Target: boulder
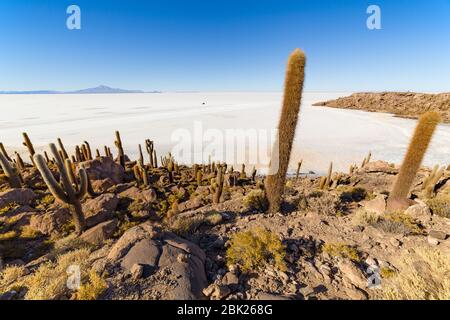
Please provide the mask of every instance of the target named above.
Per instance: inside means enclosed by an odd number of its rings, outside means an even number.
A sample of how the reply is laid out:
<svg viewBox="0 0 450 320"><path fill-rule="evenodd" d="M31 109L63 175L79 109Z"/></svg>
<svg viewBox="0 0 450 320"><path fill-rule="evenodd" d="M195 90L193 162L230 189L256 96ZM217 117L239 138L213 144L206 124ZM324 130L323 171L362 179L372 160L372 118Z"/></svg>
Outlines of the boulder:
<svg viewBox="0 0 450 320"><path fill-rule="evenodd" d="M59 204L54 204L49 207L45 213L41 214L36 214L31 217L30 222L30 226L41 233L46 235L50 235L56 233L60 231L62 227L70 221L72 217L69 209Z"/></svg>
<svg viewBox="0 0 450 320"><path fill-rule="evenodd" d="M30 189L26 188L14 188L0 193L0 208L3 208L11 204L29 205L36 198L36 194Z"/></svg>
<svg viewBox="0 0 450 320"><path fill-rule="evenodd" d="M157 199L157 195L154 189L152 188L142 190L136 187L131 187L119 193L119 197L124 198L128 198L134 200L140 200L146 202L152 202L156 200Z"/></svg>
<svg viewBox="0 0 450 320"><path fill-rule="evenodd" d="M167 271L174 276L175 282L175 287L171 290L165 293L164 299L198 299L203 298L202 291L207 285L205 270L205 265L206 255L196 244L181 238L170 232L164 231L161 228L154 226L149 222L145 222L126 231L111 249L108 255L108 260L113 264L117 263L128 273L133 274L133 265L141 265L143 268L143 276L145 277L162 269Z"/></svg>
<svg viewBox="0 0 450 320"><path fill-rule="evenodd" d="M378 194L375 199L362 201L360 203L364 208L365 210L379 214L383 214L385 212L386 208L386 196L381 194Z"/></svg>
<svg viewBox="0 0 450 320"><path fill-rule="evenodd" d="M359 288L366 288L368 283L368 281L361 270L350 261L346 260L339 263L338 266L342 273L343 277L345 277L350 280L351 283L355 286Z"/></svg>
<svg viewBox="0 0 450 320"><path fill-rule="evenodd" d="M93 180L97 180L110 179L114 184L118 184L123 182L125 171L123 167L118 164L108 157L101 157L93 160L82 162L90 179ZM80 167L82 166L77 166L77 171Z"/></svg>
<svg viewBox="0 0 450 320"><path fill-rule="evenodd" d="M414 205L406 209L405 213L421 223L422 225L429 223L431 220L431 212L429 208L426 204L419 204L421 203Z"/></svg>
<svg viewBox="0 0 450 320"><path fill-rule="evenodd" d="M93 188L95 192L102 193L104 193L108 191L111 187L115 185L115 183L109 178L105 178L107 179L99 180L92 180L91 183Z"/></svg>
<svg viewBox="0 0 450 320"><path fill-rule="evenodd" d="M392 174L396 174L398 173L398 169L396 169L394 165L384 161L378 160L379 161L375 161L367 163L362 169L358 169L368 173L381 173Z"/></svg>
<svg viewBox="0 0 450 320"><path fill-rule="evenodd" d="M118 198L115 194L111 193L107 193L99 196L93 199L87 200L82 206L86 221L87 226L91 227L97 224L110 219L113 217L113 214L116 209L119 202Z"/></svg>
<svg viewBox="0 0 450 320"><path fill-rule="evenodd" d="M106 221L95 226L87 230L81 234L80 239L86 242L94 245L98 245L103 244L105 240L109 239L114 233L117 229L117 220L113 219L115 220Z"/></svg>

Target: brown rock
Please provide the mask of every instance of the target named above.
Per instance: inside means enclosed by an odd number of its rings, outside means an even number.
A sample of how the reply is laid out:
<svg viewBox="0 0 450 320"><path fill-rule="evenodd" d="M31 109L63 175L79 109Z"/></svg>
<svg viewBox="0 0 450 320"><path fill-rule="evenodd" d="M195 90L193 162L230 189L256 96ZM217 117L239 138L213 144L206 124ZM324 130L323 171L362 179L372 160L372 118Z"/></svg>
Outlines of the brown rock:
<svg viewBox="0 0 450 320"><path fill-rule="evenodd" d="M0 208L3 208L11 204L29 205L36 198L36 194L30 189L24 188L17 188L13 189L10 189L6 191L0 193Z"/></svg>
<svg viewBox="0 0 450 320"><path fill-rule="evenodd" d="M101 157L96 159L88 161L82 163L86 169L88 175L91 180L102 180L108 178L116 184L122 183L124 178L125 171L123 167L118 164L108 157Z"/></svg>
<svg viewBox="0 0 450 320"><path fill-rule="evenodd" d="M381 195L377 195L375 199L360 202L361 205L368 211L373 212L378 214L382 214L385 212L386 208L386 197L387 196L379 194Z"/></svg>
<svg viewBox="0 0 450 320"><path fill-rule="evenodd" d="M87 230L81 234L80 239L91 244L96 245L101 245L104 241L108 239L113 235L117 228L117 220L111 220L99 224Z"/></svg>
<svg viewBox="0 0 450 320"><path fill-rule="evenodd" d="M30 222L30 226L34 229L45 235L49 235L60 232L62 227L69 222L72 218L71 214L69 209L59 204L52 204L44 214L36 214L31 217Z"/></svg>
<svg viewBox="0 0 450 320"><path fill-rule="evenodd" d="M119 200L115 194L110 193L106 193L99 196L93 199L87 200L83 205L83 212L85 216L87 226L91 227L106 220L113 218L113 212L116 210Z"/></svg>
<svg viewBox="0 0 450 320"><path fill-rule="evenodd" d="M157 195L154 189L152 188L142 190L136 187L132 187L122 191L119 195L119 197L124 198L128 198L134 200L140 200L146 202L152 202L156 200L157 200Z"/></svg>

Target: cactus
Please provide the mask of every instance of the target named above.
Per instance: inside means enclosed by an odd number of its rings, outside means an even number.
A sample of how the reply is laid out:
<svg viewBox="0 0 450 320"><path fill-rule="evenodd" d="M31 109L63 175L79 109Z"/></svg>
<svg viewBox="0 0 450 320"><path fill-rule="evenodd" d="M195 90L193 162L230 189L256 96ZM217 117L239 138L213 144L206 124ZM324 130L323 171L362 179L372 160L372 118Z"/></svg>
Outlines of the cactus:
<svg viewBox="0 0 450 320"><path fill-rule="evenodd" d="M16 157L16 161L17 167L20 171L23 171L25 169L25 165L19 153L17 152L15 152Z"/></svg>
<svg viewBox="0 0 450 320"><path fill-rule="evenodd" d="M300 171L303 159L302 161L301 159L298 163L296 174L296 180L298 180L300 173Z"/></svg>
<svg viewBox="0 0 450 320"><path fill-rule="evenodd" d="M245 164L242 164L240 175L240 179L246 179L247 175L246 177L245 167Z"/></svg>
<svg viewBox="0 0 450 320"><path fill-rule="evenodd" d="M73 185L66 168L70 164L70 160L66 159L66 163L65 165L55 145L53 143L49 145L52 153L55 159L55 163L59 171L61 184L56 181L52 173L49 169L43 156L39 154L35 154L34 158L36 165L52 195L59 200L72 206L72 214L76 230L78 235L86 229L86 225L80 200L87 193L88 183L88 177L85 169L80 167L79 174L79 180L78 187Z"/></svg>
<svg viewBox="0 0 450 320"><path fill-rule="evenodd" d="M153 159L153 164L156 169L158 166L157 157L156 150L154 150L153 153L154 158Z"/></svg>
<svg viewBox="0 0 450 320"><path fill-rule="evenodd" d="M116 131L115 133L116 137L115 144L118 150L118 152L119 162L122 167L125 168L125 156L124 152L120 135L119 131Z"/></svg>
<svg viewBox="0 0 450 320"><path fill-rule="evenodd" d="M59 138L57 138L57 140L59 147L63 154L63 158L64 160L69 158L69 157L66 151L61 139Z"/></svg>
<svg viewBox="0 0 450 320"><path fill-rule="evenodd" d="M21 182L19 177L16 173L15 169L11 166L11 164L7 159L7 158L3 152L4 151L0 151L0 165L2 168L8 180L9 184L11 188L21 188Z"/></svg>
<svg viewBox="0 0 450 320"><path fill-rule="evenodd" d="M327 175L325 182L325 188L327 188L331 186L332 180L332 176L333 162L331 162L329 166L328 172Z"/></svg>
<svg viewBox="0 0 450 320"><path fill-rule="evenodd" d="M215 192L213 196L213 201L216 205L217 204L220 202L220 198L222 194L224 182L224 178L223 171L221 168L219 168L217 173L217 177L215 179Z"/></svg>
<svg viewBox="0 0 450 320"><path fill-rule="evenodd" d="M79 146L77 145L75 148L75 157L77 162L82 162L83 160L83 156Z"/></svg>
<svg viewBox="0 0 450 320"><path fill-rule="evenodd" d="M326 177L324 176L322 176L319 181L319 189L323 190L325 188L326 182Z"/></svg>
<svg viewBox="0 0 450 320"><path fill-rule="evenodd" d="M27 134L28 133L23 132L22 134L24 139L23 145L26 146L30 154L30 158L34 166L34 159L33 157L35 153L34 147L32 143Z"/></svg>
<svg viewBox="0 0 450 320"><path fill-rule="evenodd" d="M203 176L202 175L202 171L200 170L198 170L196 176L196 181L198 186L200 186L202 183Z"/></svg>
<svg viewBox="0 0 450 320"><path fill-rule="evenodd" d="M251 178L254 183L256 181L256 177L257 171L254 165L252 172Z"/></svg>
<svg viewBox="0 0 450 320"><path fill-rule="evenodd" d="M278 130L278 141L274 144L274 149L272 153L271 166L269 173L265 182L266 189L266 193L269 203L269 211L274 212L279 211L283 192L285 184L286 174L290 158L291 151L299 114L304 80L305 55L301 50L297 49L290 55L287 65L283 104L279 121Z"/></svg>
<svg viewBox="0 0 450 320"><path fill-rule="evenodd" d="M99 149L96 149L96 158L100 158L101 157Z"/></svg>
<svg viewBox="0 0 450 320"><path fill-rule="evenodd" d="M85 151L85 157L86 159L84 160L91 160L93 159L91 150L90 145L87 141L84 141Z"/></svg>
<svg viewBox="0 0 450 320"><path fill-rule="evenodd" d="M362 161L361 168L362 168L367 164L370 162L371 157L371 153L370 151L365 159L364 157L363 163Z"/></svg>
<svg viewBox="0 0 450 320"><path fill-rule="evenodd" d="M406 208L409 204L408 198L411 187L430 142L437 125L440 121L440 115L436 112L430 111L425 113L420 117L413 136L402 164L399 172L397 176L393 187L388 199L388 209L391 210L402 209Z"/></svg>
<svg viewBox="0 0 450 320"><path fill-rule="evenodd" d="M4 157L10 162L12 162L12 160L9 156L5 148L4 147L3 143L0 142L0 152L3 153Z"/></svg>
<svg viewBox="0 0 450 320"><path fill-rule="evenodd" d="M436 165L433 170L430 174L424 181L422 187L423 193L425 198L431 198L435 196L435 189L437 184L444 173L444 168L443 166L440 170L438 165Z"/></svg>
<svg viewBox="0 0 450 320"><path fill-rule="evenodd" d="M147 139L145 140L146 148L147 152L149 156L150 166L152 168L154 168L155 167L154 162L155 164L154 157L154 144L152 140Z"/></svg>
<svg viewBox="0 0 450 320"><path fill-rule="evenodd" d="M167 167L169 179L170 184L171 183L173 183L173 175L174 167L174 163L171 157L167 160Z"/></svg>
<svg viewBox="0 0 450 320"><path fill-rule="evenodd" d="M139 163L144 164L144 158L143 156L141 144L138 144L139 156Z"/></svg>

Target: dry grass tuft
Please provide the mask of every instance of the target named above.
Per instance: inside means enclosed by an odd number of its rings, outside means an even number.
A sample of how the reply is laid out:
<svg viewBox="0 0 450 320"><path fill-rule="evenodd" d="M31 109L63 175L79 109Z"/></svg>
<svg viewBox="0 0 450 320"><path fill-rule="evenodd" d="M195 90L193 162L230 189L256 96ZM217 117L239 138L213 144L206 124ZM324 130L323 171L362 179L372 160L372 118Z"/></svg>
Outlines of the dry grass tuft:
<svg viewBox="0 0 450 320"><path fill-rule="evenodd" d="M75 295L76 300L96 300L107 288L107 284L105 280L94 271L92 269L89 274L89 281L81 286Z"/></svg>
<svg viewBox="0 0 450 320"><path fill-rule="evenodd" d="M361 259L356 249L346 244L342 243L327 243L322 246L322 251L330 255L331 257L336 258L346 258L358 263L362 260Z"/></svg>
<svg viewBox="0 0 450 320"><path fill-rule="evenodd" d="M72 251L58 257L55 262L48 262L42 265L31 275L24 280L23 285L28 288L25 299L30 300L41 300L58 299L69 294L69 290L66 284L68 277L67 271L69 266L76 265L80 267L81 275L82 279L86 274L89 266L88 260L89 254L89 250L85 248Z"/></svg>
<svg viewBox="0 0 450 320"><path fill-rule="evenodd" d="M444 194L436 197L427 201L427 205L429 206L433 214L441 216L441 217L450 218L450 194Z"/></svg>
<svg viewBox="0 0 450 320"><path fill-rule="evenodd" d="M391 300L450 300L450 256L436 249L422 247L411 253L402 256L398 267L399 271L396 276L383 283L383 298Z"/></svg>
<svg viewBox="0 0 450 320"><path fill-rule="evenodd" d="M267 210L268 206L268 202L264 191L260 189L250 191L244 198L243 201L245 207L249 210L262 212Z"/></svg>
<svg viewBox="0 0 450 320"><path fill-rule="evenodd" d="M267 264L271 264L280 270L284 271L286 267L284 260L285 254L285 249L279 238L273 233L271 231L260 228L255 228L251 230L235 233L230 240L230 246L226 252L228 264L238 264L244 272L246 271L250 271L264 268Z"/></svg>

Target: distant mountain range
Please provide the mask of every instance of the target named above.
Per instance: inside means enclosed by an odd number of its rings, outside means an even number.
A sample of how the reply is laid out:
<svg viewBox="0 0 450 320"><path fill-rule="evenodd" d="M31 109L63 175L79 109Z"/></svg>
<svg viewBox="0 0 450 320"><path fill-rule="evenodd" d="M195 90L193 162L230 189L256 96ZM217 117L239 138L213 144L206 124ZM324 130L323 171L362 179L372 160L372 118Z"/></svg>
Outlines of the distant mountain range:
<svg viewBox="0 0 450 320"><path fill-rule="evenodd" d="M129 90L117 88L113 88L103 85L101 85L96 87L84 89L73 91L59 91L47 90L25 91L0 91L0 94L105 94L126 93L160 93L160 91L151 91L133 90Z"/></svg>

